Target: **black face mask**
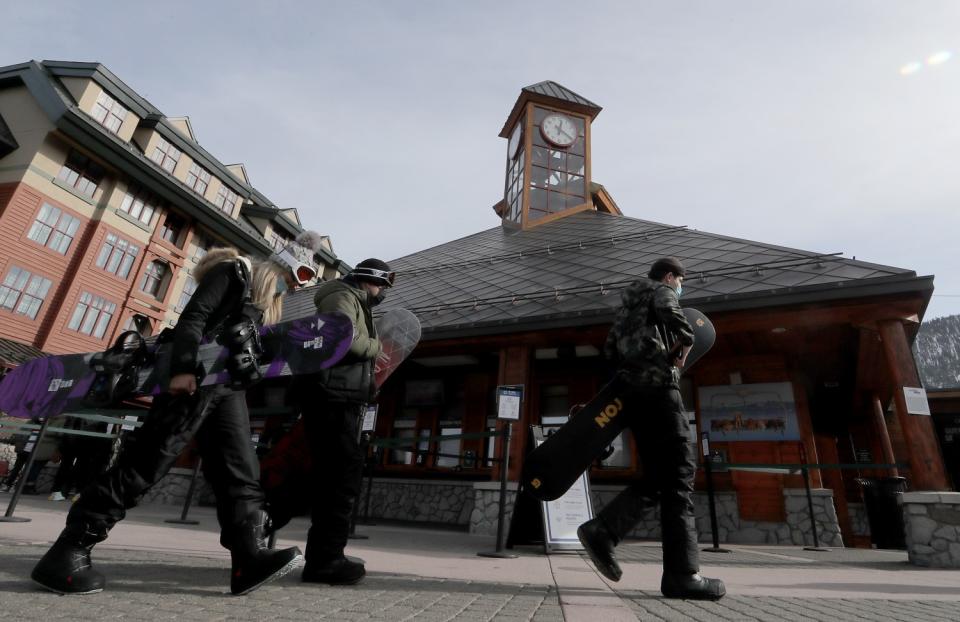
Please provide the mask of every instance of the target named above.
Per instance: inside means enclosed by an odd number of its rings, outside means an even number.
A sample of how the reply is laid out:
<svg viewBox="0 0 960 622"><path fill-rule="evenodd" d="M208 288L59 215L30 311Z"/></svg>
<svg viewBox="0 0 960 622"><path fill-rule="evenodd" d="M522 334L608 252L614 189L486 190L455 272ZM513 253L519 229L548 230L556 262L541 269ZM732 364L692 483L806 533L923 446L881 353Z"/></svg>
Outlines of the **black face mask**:
<svg viewBox="0 0 960 622"><path fill-rule="evenodd" d="M386 296L386 288L381 288L380 292L376 295L368 294L368 298L370 306L374 307L380 304L385 300Z"/></svg>

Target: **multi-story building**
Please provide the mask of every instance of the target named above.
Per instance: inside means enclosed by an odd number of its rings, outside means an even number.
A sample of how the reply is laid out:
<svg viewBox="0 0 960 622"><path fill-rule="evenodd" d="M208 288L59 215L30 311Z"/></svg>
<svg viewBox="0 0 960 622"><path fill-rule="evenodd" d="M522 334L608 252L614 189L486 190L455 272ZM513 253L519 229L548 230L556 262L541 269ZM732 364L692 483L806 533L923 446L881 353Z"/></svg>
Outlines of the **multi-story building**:
<svg viewBox="0 0 960 622"><path fill-rule="evenodd" d="M250 184L244 165L225 165L198 144L188 117L167 117L99 63L35 61L0 68L0 337L53 354L101 350L117 334L137 321L148 321L152 331L173 323L197 286L190 270L211 246L230 245L251 256L266 256L302 231L296 210L278 208ZM315 256L323 278L333 278L346 269L325 238L325 248Z"/></svg>

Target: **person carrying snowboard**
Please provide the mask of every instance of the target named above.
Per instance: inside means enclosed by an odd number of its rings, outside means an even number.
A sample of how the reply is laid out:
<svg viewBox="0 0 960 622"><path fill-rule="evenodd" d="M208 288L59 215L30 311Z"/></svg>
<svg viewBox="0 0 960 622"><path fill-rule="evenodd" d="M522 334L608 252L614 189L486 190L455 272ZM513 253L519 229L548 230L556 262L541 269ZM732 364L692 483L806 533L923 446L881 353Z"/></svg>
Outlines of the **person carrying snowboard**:
<svg viewBox="0 0 960 622"><path fill-rule="evenodd" d="M365 575L364 564L346 558L344 554L354 504L359 494L364 460L359 443L359 424L366 405L375 395L374 372L375 362L382 349L372 318L372 308L384 301L386 290L394 284L394 274L386 263L377 258L361 261L345 278L320 284L313 300L319 313L339 312L349 317L354 325L354 337L348 355L338 364L299 385L298 396L312 462L311 491L311 526L308 532L302 581L308 582L347 585L360 581Z"/></svg>
<svg viewBox="0 0 960 622"><path fill-rule="evenodd" d="M654 262L647 275L624 289L622 303L604 346L604 355L617 366L617 380L624 385L624 413L634 437L643 474L602 509L598 516L578 527L578 537L599 572L612 581L619 581L622 573L615 556L614 548L638 523L646 509L659 503L663 554L662 594L668 598L718 600L726 594L722 580L702 577L699 573L699 555L691 496L697 464L679 389L679 372L693 343L693 332L678 302L686 270L677 258L667 257Z"/></svg>
<svg viewBox="0 0 960 622"><path fill-rule="evenodd" d="M244 389L224 385L197 388L203 372L197 364L198 348L203 338L216 336L232 350L229 367L234 384L242 388L258 379L257 360L250 355L253 337L262 323L271 324L280 320L284 292L306 284L317 275L312 256L319 246L320 235L305 231L291 244L265 261L250 261L231 248L212 249L193 269L198 286L173 329L168 391L155 397L144 426L137 431L118 459L117 464L84 489L68 515L65 529L32 571L31 578L42 587L61 594L85 594L102 591L106 578L91 566L91 547L106 539L109 531L171 467L193 437L197 437L205 477L215 492L221 544L231 552L231 593L245 594L291 570L301 556L297 546L282 550L267 549L263 538L267 519L259 476L259 467L250 439L250 425Z"/></svg>

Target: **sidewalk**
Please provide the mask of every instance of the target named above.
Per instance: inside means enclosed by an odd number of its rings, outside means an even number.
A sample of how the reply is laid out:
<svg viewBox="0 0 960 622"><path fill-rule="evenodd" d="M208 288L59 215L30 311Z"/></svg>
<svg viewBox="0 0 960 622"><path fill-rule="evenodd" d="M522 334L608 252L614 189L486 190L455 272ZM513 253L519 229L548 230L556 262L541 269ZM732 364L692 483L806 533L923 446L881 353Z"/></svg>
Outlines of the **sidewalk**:
<svg viewBox="0 0 960 622"><path fill-rule="evenodd" d="M625 574L618 584L607 583L580 555L544 556L539 548L523 547L517 559L477 558L476 552L494 549L493 539L460 533L391 526L362 526L357 530L371 538L351 541L347 553L365 559L369 576L357 586L338 588L300 583L298 570L242 598L228 594L229 554L220 546L213 508L192 508L189 517L201 521L197 527L166 524L163 519L179 517L180 507L146 506L135 508L94 551L94 562L108 577L108 587L101 595L62 597L36 589L28 579L30 570L62 528L68 504L39 497L23 497L14 515L33 519L26 523L0 523L0 617L3 621L65 619L310 620L551 620L616 622L620 620L913 620L960 620L960 571L919 569L907 564L905 552L838 549L823 553L803 551L800 547L734 547L730 554L702 553L703 573L725 579L729 595L717 603L666 600L659 596L660 552L658 543L628 542L617 548ZM281 532L278 546L303 545L308 522L299 518ZM11 495L0 493L0 512L6 509Z"/></svg>

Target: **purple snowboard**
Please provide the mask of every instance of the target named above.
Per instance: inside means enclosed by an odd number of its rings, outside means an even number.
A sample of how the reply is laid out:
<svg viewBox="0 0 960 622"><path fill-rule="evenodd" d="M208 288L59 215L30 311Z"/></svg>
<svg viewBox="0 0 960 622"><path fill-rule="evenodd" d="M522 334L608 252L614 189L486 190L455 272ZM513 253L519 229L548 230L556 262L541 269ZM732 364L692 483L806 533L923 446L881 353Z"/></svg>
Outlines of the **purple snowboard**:
<svg viewBox="0 0 960 622"><path fill-rule="evenodd" d="M0 411L8 415L23 418L52 416L81 405L96 376L89 364L93 353L38 357L15 368L0 381ZM265 378L312 373L334 365L346 354L352 341L353 325L345 315L335 313L307 317L262 327L260 333L264 353L260 360L260 368ZM155 395L161 393L169 380L168 372L171 346L168 342L158 347L149 341L147 348L155 354L157 363L141 370L135 395ZM229 382L229 374L224 368L228 350L215 342L200 345L198 360L207 372L201 383L204 386Z"/></svg>

